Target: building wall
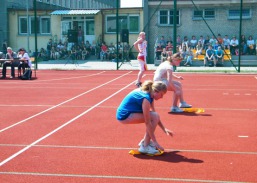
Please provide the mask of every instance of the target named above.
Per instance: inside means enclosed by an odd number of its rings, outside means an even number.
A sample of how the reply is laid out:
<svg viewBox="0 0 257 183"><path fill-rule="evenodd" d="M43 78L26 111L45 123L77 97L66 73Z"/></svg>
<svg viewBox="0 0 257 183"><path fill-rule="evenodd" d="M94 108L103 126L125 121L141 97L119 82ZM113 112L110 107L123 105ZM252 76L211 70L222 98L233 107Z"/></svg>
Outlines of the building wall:
<svg viewBox="0 0 257 183"><path fill-rule="evenodd" d="M189 41L194 34L198 39L202 34L205 38L208 34L211 38L212 32L216 35L220 33L223 38L226 34L231 38L234 34L238 39L239 35L240 20L228 20L228 9L238 9L240 8L239 4L235 5L225 6L211 6L204 4L200 8L215 8L215 19L206 20L208 27L203 20L192 20L193 14L193 7L188 5L178 5L177 9L180 11L180 24L177 28L177 35L181 35L182 40L184 36L188 36ZM158 26L158 18L157 3L156 6L149 6L149 12L148 17L153 17L148 19L150 25L146 28L149 30L149 35L148 46L149 52L148 63L154 63L154 48L157 37L159 40L162 35L167 39L170 36L173 40L173 26ZM244 4L243 8L250 8L252 15L251 19L242 19L242 33L248 38L249 35L252 35L255 40L257 39L257 33L256 29L257 25L257 3L253 4ZM169 3L169 6L165 5L161 5L159 9L173 9L173 5Z"/></svg>
<svg viewBox="0 0 257 183"><path fill-rule="evenodd" d="M19 35L18 30L18 20L19 16L25 16L28 14L24 11L14 11L16 12L9 13L9 22L9 28L7 29L11 30L9 33L9 46L11 46L15 51L22 47L26 49L27 51L31 50L33 53L35 50L35 36L34 34L26 35ZM51 39L54 35L58 34L58 29L55 28L57 27L59 28L60 26L58 21L52 21L51 19L52 33L51 35L42 35L38 34L37 36L37 40L38 50L42 47L46 48L47 43L50 37ZM39 12L38 10L37 14L38 16L43 15L47 15L51 13L46 11L42 12L43 11ZM34 16L34 13L30 11L29 14L29 16Z"/></svg>

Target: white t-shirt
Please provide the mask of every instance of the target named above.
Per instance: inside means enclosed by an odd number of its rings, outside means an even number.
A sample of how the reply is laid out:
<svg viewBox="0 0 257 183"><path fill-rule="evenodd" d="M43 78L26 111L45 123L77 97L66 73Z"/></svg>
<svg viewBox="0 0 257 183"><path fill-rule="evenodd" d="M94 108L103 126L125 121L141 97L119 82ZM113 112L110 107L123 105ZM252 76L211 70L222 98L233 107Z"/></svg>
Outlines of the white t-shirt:
<svg viewBox="0 0 257 183"><path fill-rule="evenodd" d="M173 71L173 67L170 63L169 61L164 61L166 62L162 62L157 68L154 75L154 81L163 81L163 79L167 79L167 71L169 70Z"/></svg>
<svg viewBox="0 0 257 183"><path fill-rule="evenodd" d="M22 58L28 61L28 64L31 69L32 64L31 63L30 58L28 54L29 53L24 53L24 55L21 55L21 54L17 57Z"/></svg>

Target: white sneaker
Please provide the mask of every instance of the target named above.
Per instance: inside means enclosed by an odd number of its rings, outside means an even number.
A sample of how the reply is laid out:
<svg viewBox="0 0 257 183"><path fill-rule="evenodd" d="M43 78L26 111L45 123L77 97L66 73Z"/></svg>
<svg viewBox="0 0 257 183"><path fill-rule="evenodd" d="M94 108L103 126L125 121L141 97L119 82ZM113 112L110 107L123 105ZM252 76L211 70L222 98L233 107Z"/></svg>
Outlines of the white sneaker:
<svg viewBox="0 0 257 183"><path fill-rule="evenodd" d="M181 102L179 106L181 108L191 108L192 106L193 105L188 104L184 101L185 102Z"/></svg>
<svg viewBox="0 0 257 183"><path fill-rule="evenodd" d="M158 151L156 148L149 145L145 147L142 143L141 145L138 150L139 150L140 153L147 154L155 154L159 153L159 149Z"/></svg>
<svg viewBox="0 0 257 183"><path fill-rule="evenodd" d="M149 146L154 147L156 148L155 144L153 144L155 143L150 140ZM139 147L144 144L144 139L142 139L139 143L138 145Z"/></svg>
<svg viewBox="0 0 257 183"><path fill-rule="evenodd" d="M183 110L176 106L174 106L171 108L171 112L174 113L182 113L183 111Z"/></svg>

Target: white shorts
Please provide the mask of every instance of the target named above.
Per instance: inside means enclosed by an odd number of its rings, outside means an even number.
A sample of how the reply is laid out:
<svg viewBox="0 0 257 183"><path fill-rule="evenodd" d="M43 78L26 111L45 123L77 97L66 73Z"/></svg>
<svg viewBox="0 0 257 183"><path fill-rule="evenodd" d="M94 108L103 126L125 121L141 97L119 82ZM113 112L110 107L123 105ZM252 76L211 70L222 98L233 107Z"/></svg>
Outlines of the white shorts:
<svg viewBox="0 0 257 183"><path fill-rule="evenodd" d="M147 69L147 67L145 61L143 61L139 60L138 62L139 66L139 70L142 71L146 71Z"/></svg>

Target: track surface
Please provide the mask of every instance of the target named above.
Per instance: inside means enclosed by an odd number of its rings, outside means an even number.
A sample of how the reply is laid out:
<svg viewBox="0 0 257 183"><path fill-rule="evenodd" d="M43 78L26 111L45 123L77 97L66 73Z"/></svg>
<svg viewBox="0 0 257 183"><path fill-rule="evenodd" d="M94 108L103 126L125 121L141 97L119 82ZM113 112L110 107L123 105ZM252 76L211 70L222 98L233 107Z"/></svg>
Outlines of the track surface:
<svg viewBox="0 0 257 183"><path fill-rule="evenodd" d="M156 107L166 127L172 130L175 134L174 138L167 137L160 129L156 129L156 135L160 144L166 148L164 155L156 157L140 155L133 156L128 154L129 150L137 148L138 142L142 139L145 129L145 125L123 125L118 123L115 118L116 108L126 94L135 88L134 81L138 71L56 71L40 70L37 74L38 78L30 81L12 80L1 80L0 91L1 100L0 105L0 183L42 183L49 182L60 183L67 182L71 183L98 182L126 183L161 182L229 182L257 182L257 132L256 128L257 110L257 76L249 74L199 74L185 73L181 74L184 78L182 82L186 101L196 107L205 108L205 113L197 114L190 113L176 114L168 114L173 94L169 91L162 99L156 102ZM144 79L152 79L154 71L149 71L145 74Z"/></svg>

